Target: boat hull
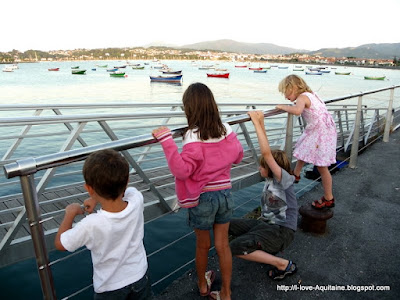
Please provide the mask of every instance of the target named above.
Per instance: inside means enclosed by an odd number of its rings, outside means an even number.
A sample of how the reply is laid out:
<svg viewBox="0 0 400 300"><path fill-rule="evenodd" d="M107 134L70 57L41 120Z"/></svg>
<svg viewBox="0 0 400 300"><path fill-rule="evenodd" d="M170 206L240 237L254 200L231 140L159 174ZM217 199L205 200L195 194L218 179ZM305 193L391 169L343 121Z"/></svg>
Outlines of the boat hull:
<svg viewBox="0 0 400 300"><path fill-rule="evenodd" d="M72 70L72 74L75 75L85 75L86 74L86 70Z"/></svg>
<svg viewBox="0 0 400 300"><path fill-rule="evenodd" d="M110 77L125 77L125 72L120 72L122 73L110 73Z"/></svg>
<svg viewBox="0 0 400 300"><path fill-rule="evenodd" d="M182 78L183 75L177 75L175 76L149 76L151 81L154 82L180 82Z"/></svg>
<svg viewBox="0 0 400 300"><path fill-rule="evenodd" d="M364 79L367 80L385 80L385 78L386 76L377 77L373 76L364 76Z"/></svg>
<svg viewBox="0 0 400 300"><path fill-rule="evenodd" d="M207 73L207 77L220 78L229 78L230 73L217 74L213 74Z"/></svg>

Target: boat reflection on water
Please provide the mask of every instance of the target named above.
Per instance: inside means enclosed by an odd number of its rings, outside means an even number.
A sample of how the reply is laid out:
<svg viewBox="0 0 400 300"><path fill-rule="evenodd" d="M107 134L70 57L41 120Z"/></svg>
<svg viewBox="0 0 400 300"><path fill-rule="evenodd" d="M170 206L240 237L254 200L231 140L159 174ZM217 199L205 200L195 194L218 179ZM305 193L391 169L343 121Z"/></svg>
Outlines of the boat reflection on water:
<svg viewBox="0 0 400 300"><path fill-rule="evenodd" d="M168 85L177 86L182 86L182 82L178 82L162 81L150 81L151 86L152 85L154 84L156 85L160 83L164 85L164 84Z"/></svg>

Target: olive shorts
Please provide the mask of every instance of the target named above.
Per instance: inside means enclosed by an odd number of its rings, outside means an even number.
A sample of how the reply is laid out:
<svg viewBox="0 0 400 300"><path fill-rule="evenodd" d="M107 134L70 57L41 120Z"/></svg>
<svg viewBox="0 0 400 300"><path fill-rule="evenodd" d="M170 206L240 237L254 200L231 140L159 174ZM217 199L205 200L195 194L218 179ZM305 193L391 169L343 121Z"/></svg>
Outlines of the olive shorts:
<svg viewBox="0 0 400 300"><path fill-rule="evenodd" d="M231 250L233 255L247 255L257 250L261 250L274 255L288 247L294 237L294 230L282 226L269 224L261 220L249 219L234 219L230 221L229 234L235 237L230 243Z"/></svg>

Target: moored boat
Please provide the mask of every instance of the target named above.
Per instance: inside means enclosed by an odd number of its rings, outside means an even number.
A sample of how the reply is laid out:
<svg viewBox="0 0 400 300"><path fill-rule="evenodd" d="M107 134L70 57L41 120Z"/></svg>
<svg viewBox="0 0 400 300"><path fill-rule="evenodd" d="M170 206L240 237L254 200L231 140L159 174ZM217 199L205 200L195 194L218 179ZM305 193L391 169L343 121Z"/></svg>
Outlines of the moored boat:
<svg viewBox="0 0 400 300"><path fill-rule="evenodd" d="M385 80L386 76L364 76L364 79L367 80Z"/></svg>
<svg viewBox="0 0 400 300"><path fill-rule="evenodd" d="M230 73L207 73L207 77L222 78L229 78Z"/></svg>
<svg viewBox="0 0 400 300"><path fill-rule="evenodd" d="M324 73L316 71L312 71L308 72L306 70L305 74L308 75L321 75Z"/></svg>
<svg viewBox="0 0 400 300"><path fill-rule="evenodd" d="M304 68L293 68L293 71L304 71Z"/></svg>
<svg viewBox="0 0 400 300"><path fill-rule="evenodd" d="M113 69L108 69L105 71L110 72L114 72L118 71L118 68L111 68Z"/></svg>
<svg viewBox="0 0 400 300"><path fill-rule="evenodd" d="M183 75L181 74L177 74L179 75L165 75L153 76L149 76L151 81L154 82L180 82L182 78Z"/></svg>
<svg viewBox="0 0 400 300"><path fill-rule="evenodd" d="M258 67L249 67L249 70L261 70L264 68Z"/></svg>
<svg viewBox="0 0 400 300"><path fill-rule="evenodd" d="M14 69L11 67L7 66L1 70L4 72L14 72Z"/></svg>
<svg viewBox="0 0 400 300"><path fill-rule="evenodd" d="M252 72L257 73L267 73L267 70L255 70Z"/></svg>
<svg viewBox="0 0 400 300"><path fill-rule="evenodd" d="M125 75L125 72L120 71L117 71L110 73L110 77L127 77L127 75Z"/></svg>
<svg viewBox="0 0 400 300"><path fill-rule="evenodd" d="M70 68L72 69L79 69L79 66L74 66L72 67Z"/></svg>
<svg viewBox="0 0 400 300"><path fill-rule="evenodd" d="M160 71L164 74L181 74L182 72L182 70L176 70L178 71L170 70L162 70Z"/></svg>
<svg viewBox="0 0 400 300"><path fill-rule="evenodd" d="M59 68L49 68L48 71L59 71Z"/></svg>
<svg viewBox="0 0 400 300"><path fill-rule="evenodd" d="M73 75L84 75L86 74L86 70L84 69L73 69L72 72Z"/></svg>
<svg viewBox="0 0 400 300"><path fill-rule="evenodd" d="M350 72L335 72L335 75L349 75L352 73Z"/></svg>
<svg viewBox="0 0 400 300"><path fill-rule="evenodd" d="M132 69L138 70L142 70L146 67L139 65L135 65L131 67L133 68Z"/></svg>

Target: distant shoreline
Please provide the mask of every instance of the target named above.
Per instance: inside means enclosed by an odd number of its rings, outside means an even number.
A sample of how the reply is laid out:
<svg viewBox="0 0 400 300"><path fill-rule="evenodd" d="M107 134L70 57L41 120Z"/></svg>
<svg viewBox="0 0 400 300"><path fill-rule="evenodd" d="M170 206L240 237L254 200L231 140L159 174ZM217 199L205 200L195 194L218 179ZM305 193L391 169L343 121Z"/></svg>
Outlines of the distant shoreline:
<svg viewBox="0 0 400 300"><path fill-rule="evenodd" d="M289 62L276 61L272 60L268 62L262 61L249 61L249 63L269 64L271 63L299 65L327 66L344 67L342 68L349 67L364 68L383 69L396 70L400 70L400 66L378 66L354 65L350 64L346 65L342 64L322 64L310 62L305 63L297 62L293 62L287 63ZM101 61L105 62L110 61L122 61L118 59L113 60L74 60L52 61L35 61L13 62L14 63L8 62L0 62L0 65L25 64L38 63L53 63L55 64L61 62L91 62L89 61L97 62ZM162 61L176 61L180 59L162 59ZM231 61L218 60L218 62L229 62ZM181 61L193 61L191 60L187 60L182 59ZM148 60L142 60L145 61L150 61ZM198 61L203 61L202 59Z"/></svg>

